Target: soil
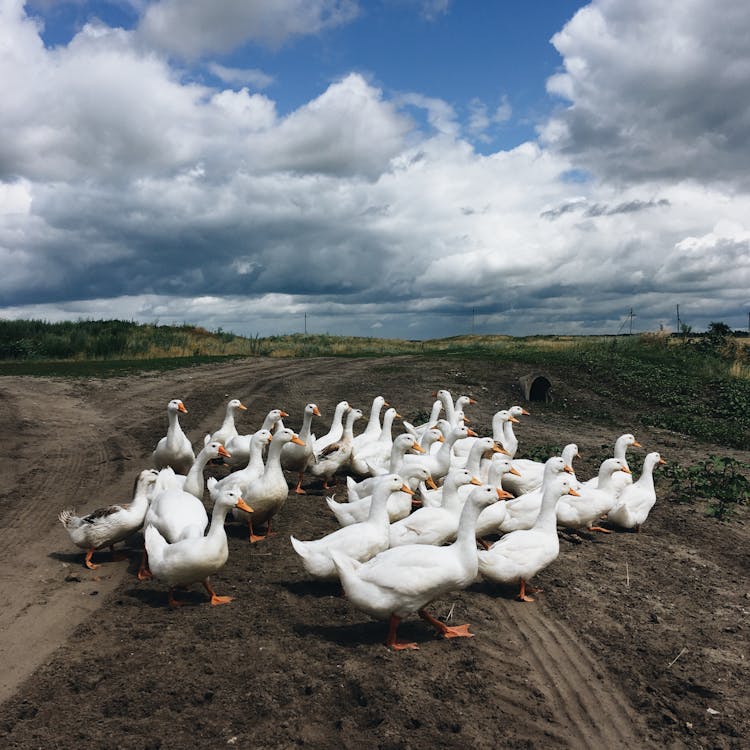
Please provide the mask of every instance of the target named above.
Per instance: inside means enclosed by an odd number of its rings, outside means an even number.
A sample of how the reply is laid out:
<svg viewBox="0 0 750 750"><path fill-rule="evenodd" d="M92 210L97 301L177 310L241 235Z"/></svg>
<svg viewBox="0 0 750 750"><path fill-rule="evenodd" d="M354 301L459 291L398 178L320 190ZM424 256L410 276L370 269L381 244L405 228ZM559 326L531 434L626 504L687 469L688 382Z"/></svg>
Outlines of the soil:
<svg viewBox="0 0 750 750"><path fill-rule="evenodd" d="M3 530L0 625L0 746L7 748L384 748L742 748L750 735L748 640L750 519L746 508L738 508L728 523L705 516L703 505L676 503L664 481L658 484L658 500L641 533L562 535L560 557L536 579L543 590L532 604L515 601L515 590L481 582L434 602L430 611L454 624L469 622L476 637L444 640L416 616L403 621L399 636L419 643L419 651L393 652L383 645L387 624L370 620L341 596L338 584L310 580L289 543L289 534L311 540L337 528L318 479L306 478L307 495L290 494L274 525L277 535L251 546L244 525L228 522L230 560L212 580L217 593L236 597L230 605L213 607L199 584L184 593L185 607L170 609L164 584L136 579L142 537L128 539L127 559L113 561L107 550L93 555L100 568L89 571L56 516L71 505L82 512L130 499L133 481L166 428L166 401L181 397L189 410L180 423L195 445L220 425L228 398L240 398L248 407L238 426L251 433L274 406L291 413L287 424L298 430L305 402L315 401L323 414L314 428L324 434L336 403L343 398L368 413L372 398L380 393L408 419L428 413L438 387L478 399L467 411L477 432L489 434L492 414L522 400L518 379L527 369L409 357L372 359L249 360L113 379L0 378L0 526ZM621 432L634 432L641 445L683 465L720 449L668 431L642 428L610 401L608 423L536 403L517 429L520 457L528 447L576 442L583 457L576 466L579 478L588 478ZM591 406L597 399L582 387L554 381L556 398ZM639 467L643 452L633 451L631 465ZM346 492L340 479L335 494L341 500ZM733 451L732 455L749 462L750 453ZM216 466L208 472L221 477L226 469Z"/></svg>

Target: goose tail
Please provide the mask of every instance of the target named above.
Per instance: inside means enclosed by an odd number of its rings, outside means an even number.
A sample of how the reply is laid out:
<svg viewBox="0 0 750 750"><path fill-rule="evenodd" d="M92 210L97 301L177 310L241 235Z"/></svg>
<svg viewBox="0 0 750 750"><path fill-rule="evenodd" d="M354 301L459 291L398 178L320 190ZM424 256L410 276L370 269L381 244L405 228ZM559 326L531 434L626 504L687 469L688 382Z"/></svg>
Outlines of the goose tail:
<svg viewBox="0 0 750 750"><path fill-rule="evenodd" d="M363 564L340 551L332 550L330 554L336 570L345 592L348 594L348 587L356 581L356 575L357 571Z"/></svg>
<svg viewBox="0 0 750 750"><path fill-rule="evenodd" d="M217 496L218 492L216 488L218 481L215 477L208 477L206 484L211 499L215 501Z"/></svg>
<svg viewBox="0 0 750 750"><path fill-rule="evenodd" d="M59 513L58 518L62 525L67 529L75 528L81 525L81 518L76 515L75 509L64 509Z"/></svg>
<svg viewBox="0 0 750 750"><path fill-rule="evenodd" d="M158 566L160 561L163 560L165 550L168 544L156 527L149 523L144 530L144 538L146 551L148 555L149 565L153 572L154 566Z"/></svg>
<svg viewBox="0 0 750 750"><path fill-rule="evenodd" d="M306 543L297 539L291 534L290 539L291 543L295 551L298 555L304 559L309 558L309 551Z"/></svg>

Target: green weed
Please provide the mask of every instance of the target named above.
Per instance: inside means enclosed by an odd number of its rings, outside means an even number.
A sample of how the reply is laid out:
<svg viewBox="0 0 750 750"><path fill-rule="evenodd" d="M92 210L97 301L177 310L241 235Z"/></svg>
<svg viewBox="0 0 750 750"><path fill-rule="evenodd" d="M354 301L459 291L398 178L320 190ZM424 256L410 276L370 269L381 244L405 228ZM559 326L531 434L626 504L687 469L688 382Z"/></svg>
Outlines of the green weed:
<svg viewBox="0 0 750 750"><path fill-rule="evenodd" d="M750 469L750 465L728 456L720 456L712 454L705 459L686 467L676 464L669 464L664 471L663 476L669 482L672 495L676 502L690 503L697 499L707 500L707 514L721 520L728 520L734 507L747 504L750 499L750 482L744 472Z"/></svg>

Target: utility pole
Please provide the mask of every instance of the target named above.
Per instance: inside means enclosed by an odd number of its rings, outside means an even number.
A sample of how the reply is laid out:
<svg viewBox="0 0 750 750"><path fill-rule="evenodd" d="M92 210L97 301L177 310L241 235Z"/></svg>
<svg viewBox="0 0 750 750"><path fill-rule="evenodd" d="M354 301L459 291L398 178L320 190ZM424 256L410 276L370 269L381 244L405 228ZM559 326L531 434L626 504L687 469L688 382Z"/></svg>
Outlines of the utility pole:
<svg viewBox="0 0 750 750"><path fill-rule="evenodd" d="M633 318L635 315L633 311L632 306L629 313L630 322L629 331L630 335L632 335Z"/></svg>
<svg viewBox="0 0 750 750"><path fill-rule="evenodd" d="M681 325L679 308L679 304L678 303L676 307L677 317L677 328L676 332L679 334L681 331Z"/></svg>
<svg viewBox="0 0 750 750"><path fill-rule="evenodd" d="M304 316L304 330L305 336L307 333L307 315L305 311Z"/></svg>

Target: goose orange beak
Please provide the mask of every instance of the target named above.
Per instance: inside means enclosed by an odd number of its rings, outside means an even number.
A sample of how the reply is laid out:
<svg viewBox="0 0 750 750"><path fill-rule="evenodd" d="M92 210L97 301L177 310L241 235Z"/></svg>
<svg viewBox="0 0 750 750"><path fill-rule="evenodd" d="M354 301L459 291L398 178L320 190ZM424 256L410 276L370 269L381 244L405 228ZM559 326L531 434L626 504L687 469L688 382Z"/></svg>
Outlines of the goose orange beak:
<svg viewBox="0 0 750 750"><path fill-rule="evenodd" d="M232 455L224 448L225 447L220 445L218 449L218 454L221 456L229 458Z"/></svg>
<svg viewBox="0 0 750 750"><path fill-rule="evenodd" d="M478 486L482 486L482 482L478 479L476 477L472 477L468 484L470 484Z"/></svg>
<svg viewBox="0 0 750 750"><path fill-rule="evenodd" d="M635 441L632 443L632 447L636 447L640 448L644 447L637 441Z"/></svg>
<svg viewBox="0 0 750 750"><path fill-rule="evenodd" d="M501 499L512 499L514 496L510 493L500 488L497 488L496 490L498 498Z"/></svg>
<svg viewBox="0 0 750 750"><path fill-rule="evenodd" d="M283 418L288 417L289 415L289 414L282 410L280 410L280 417Z"/></svg>
<svg viewBox="0 0 750 750"><path fill-rule="evenodd" d="M238 408L241 410L247 410L247 408L244 404L240 403L237 408Z"/></svg>
<svg viewBox="0 0 750 750"><path fill-rule="evenodd" d="M471 437L478 437L478 434L471 429L469 427L467 434Z"/></svg>
<svg viewBox="0 0 750 750"><path fill-rule="evenodd" d="M666 461L665 459L660 458L658 462L658 463L663 465L668 463Z"/></svg>
<svg viewBox="0 0 750 750"><path fill-rule="evenodd" d="M565 465L563 470L568 473L570 474L574 474L575 473L573 469L569 465Z"/></svg>
<svg viewBox="0 0 750 750"><path fill-rule="evenodd" d="M578 492L572 488L570 488L567 494L579 497L581 496L579 492Z"/></svg>
<svg viewBox="0 0 750 750"><path fill-rule="evenodd" d="M621 470L622 471L628 474L630 474L632 473L629 468L625 467L622 467Z"/></svg>
<svg viewBox="0 0 750 750"><path fill-rule="evenodd" d="M291 439L290 443L291 442L301 446L305 446L305 443L296 435L294 435Z"/></svg>
<svg viewBox="0 0 750 750"><path fill-rule="evenodd" d="M514 416L510 415L508 418L508 422L519 423L520 425L520 421L516 418Z"/></svg>
<svg viewBox="0 0 750 750"><path fill-rule="evenodd" d="M502 454L506 455L510 455L507 450L506 450L501 446L496 443L495 443L492 448L493 452Z"/></svg>
<svg viewBox="0 0 750 750"><path fill-rule="evenodd" d="M321 416L321 414L317 406L315 406L313 410L313 414L316 416Z"/></svg>
<svg viewBox="0 0 750 750"><path fill-rule="evenodd" d="M430 475L426 481L426 486L434 490L438 489L438 487Z"/></svg>
<svg viewBox="0 0 750 750"><path fill-rule="evenodd" d="M179 402L178 411L179 411L183 413L188 413L186 408L182 402L181 401Z"/></svg>
<svg viewBox="0 0 750 750"><path fill-rule="evenodd" d="M522 475L515 467L511 467L511 468L509 471L509 473L513 474L516 476L521 477Z"/></svg>
<svg viewBox="0 0 750 750"><path fill-rule="evenodd" d="M524 408L522 408L522 412L521 410L522 415L526 415L528 416L531 414Z"/></svg>
<svg viewBox="0 0 750 750"><path fill-rule="evenodd" d="M414 495L415 494L413 490L407 485L403 484L400 489L400 491L410 495Z"/></svg>
<svg viewBox="0 0 750 750"><path fill-rule="evenodd" d="M412 447L412 449L418 453L424 453L426 452L422 447L415 443Z"/></svg>
<svg viewBox="0 0 750 750"><path fill-rule="evenodd" d="M235 507L240 509L246 512L252 513L253 509L240 497L235 505Z"/></svg>

